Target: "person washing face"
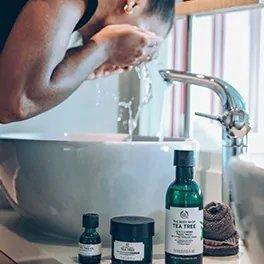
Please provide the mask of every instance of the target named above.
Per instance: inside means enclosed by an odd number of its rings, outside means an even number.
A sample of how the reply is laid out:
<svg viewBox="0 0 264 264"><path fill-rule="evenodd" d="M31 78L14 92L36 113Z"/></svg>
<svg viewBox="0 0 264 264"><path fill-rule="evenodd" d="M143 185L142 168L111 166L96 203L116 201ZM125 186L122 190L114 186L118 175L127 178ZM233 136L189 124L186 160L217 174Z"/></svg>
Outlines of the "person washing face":
<svg viewBox="0 0 264 264"><path fill-rule="evenodd" d="M0 123L6 123L28 119L52 108L64 101L86 80L100 77L129 70L133 67L147 61L151 60L156 53L162 40L171 28L173 21L175 0L11 0L2 0L0 4L0 15L1 19L0 30ZM80 47L67 49L72 32L77 30L83 36L84 44Z"/></svg>

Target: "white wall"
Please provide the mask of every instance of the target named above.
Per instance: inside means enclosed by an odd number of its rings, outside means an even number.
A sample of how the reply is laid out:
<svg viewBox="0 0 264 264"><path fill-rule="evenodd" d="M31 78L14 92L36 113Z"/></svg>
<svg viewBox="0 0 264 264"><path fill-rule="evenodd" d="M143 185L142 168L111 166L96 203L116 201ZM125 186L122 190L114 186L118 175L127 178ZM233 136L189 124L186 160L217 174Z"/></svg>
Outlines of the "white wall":
<svg viewBox="0 0 264 264"><path fill-rule="evenodd" d="M29 120L21 122L5 125L0 125L0 133L12 132L22 132L43 133L47 132L56 133L71 132L112 133L116 133L117 129L118 96L119 79L117 75L112 77L106 78L99 81L87 81L67 100L57 107L39 116Z"/></svg>

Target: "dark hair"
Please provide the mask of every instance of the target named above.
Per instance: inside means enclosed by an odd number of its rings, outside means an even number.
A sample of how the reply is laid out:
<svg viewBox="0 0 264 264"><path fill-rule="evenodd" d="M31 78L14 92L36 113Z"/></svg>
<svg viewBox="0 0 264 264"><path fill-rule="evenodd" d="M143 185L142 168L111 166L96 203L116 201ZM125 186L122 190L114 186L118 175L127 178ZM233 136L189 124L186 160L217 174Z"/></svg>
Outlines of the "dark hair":
<svg viewBox="0 0 264 264"><path fill-rule="evenodd" d="M148 11L149 12L153 14L159 14L164 22L169 23L170 23L171 26L173 23L175 12L175 0L149 0L149 4Z"/></svg>

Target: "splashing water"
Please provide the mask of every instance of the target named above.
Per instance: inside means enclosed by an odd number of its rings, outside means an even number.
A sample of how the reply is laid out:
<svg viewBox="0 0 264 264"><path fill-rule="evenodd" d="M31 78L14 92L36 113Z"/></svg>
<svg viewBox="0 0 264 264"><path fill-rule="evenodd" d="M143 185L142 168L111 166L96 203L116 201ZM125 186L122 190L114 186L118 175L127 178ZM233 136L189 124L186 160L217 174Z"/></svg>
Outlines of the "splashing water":
<svg viewBox="0 0 264 264"><path fill-rule="evenodd" d="M118 117L117 118L117 122L121 123L123 127L128 127L129 140L132 140L133 135L138 126L139 120L142 112L145 106L150 102L153 97L153 92L152 81L150 76L149 69L145 63L141 65L136 67L135 69L139 79L144 83L144 95L141 101L138 106L136 111L133 111L134 102L135 98L134 97L127 101L123 101L118 103L119 109ZM164 89L162 108L162 110L159 128L157 135L160 141L164 141L165 127L165 122L167 111L167 102L169 98L170 94L169 93L169 89ZM96 89L96 107L100 107L103 95L109 93L102 90L99 82L95 83ZM113 101L118 102L119 98L119 94L112 93L108 95L112 97ZM123 118L125 112L129 113L128 114L128 118L124 121Z"/></svg>
<svg viewBox="0 0 264 264"><path fill-rule="evenodd" d="M167 102L169 101L170 95L171 85L166 87L165 87L163 95L162 109L160 122L159 126L159 130L158 131L157 136L160 142L163 141L164 141L165 135L165 123L167 112Z"/></svg>
<svg viewBox="0 0 264 264"><path fill-rule="evenodd" d="M127 110L129 115L128 122L128 127L129 139L132 139L133 134L138 125L139 118L141 113L143 109L151 100L153 96L152 87L152 82L150 77L149 70L145 63L141 65L137 66L135 69L138 75L139 79L145 82L145 94L142 100L139 105L136 113L134 117L132 108L133 104L132 100L131 100L127 102L124 101L119 103L119 106ZM118 121L122 120L121 119L120 116L119 114Z"/></svg>
<svg viewBox="0 0 264 264"><path fill-rule="evenodd" d="M130 102L120 102L119 105L120 107L124 107L123 108L128 110L129 117L128 122L128 126L129 138L132 138L134 130L136 129L137 125L137 124L134 119L133 117L132 102L133 101L128 101ZM119 116L118 119L120 121L123 119Z"/></svg>
<svg viewBox="0 0 264 264"><path fill-rule="evenodd" d="M143 109L151 100L153 98L152 83L150 76L149 70L146 64L142 64L134 68L135 69L139 79L144 82L144 96L139 104L135 113L133 111L134 102L135 98L131 98L131 100L127 101L123 101L118 103L119 109L119 113L117 118L117 122L121 122L124 127L128 127L129 140L132 140L132 137L135 131L138 126L139 119ZM100 82L96 82L95 85L96 91L96 95L95 106L100 107L102 103L102 97L108 93L107 91L105 92L101 87ZM119 94L111 93L113 94L109 94L116 103L119 99ZM128 120L123 121L122 117L123 117L125 111L129 112L128 113Z"/></svg>
<svg viewBox="0 0 264 264"><path fill-rule="evenodd" d="M96 85L96 89L97 93L96 98L96 107L99 107L101 102L101 95L102 93L101 88L99 83L97 81Z"/></svg>
<svg viewBox="0 0 264 264"><path fill-rule="evenodd" d="M153 96L152 86L152 82L150 76L148 67L144 64L143 65L137 66L135 69L138 75L139 79L144 81L146 82L145 89L145 96L144 96L142 101L140 105L142 107L149 103Z"/></svg>

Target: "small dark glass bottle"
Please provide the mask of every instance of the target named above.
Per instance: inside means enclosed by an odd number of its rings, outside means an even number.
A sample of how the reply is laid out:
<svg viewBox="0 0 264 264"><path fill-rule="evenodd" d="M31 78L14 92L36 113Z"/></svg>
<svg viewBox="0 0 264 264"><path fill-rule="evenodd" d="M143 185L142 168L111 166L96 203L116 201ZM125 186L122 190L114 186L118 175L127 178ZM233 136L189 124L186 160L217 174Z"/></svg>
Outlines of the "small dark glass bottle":
<svg viewBox="0 0 264 264"><path fill-rule="evenodd" d="M176 172L176 179L169 187L166 196L166 231L165 260L166 264L201 264L203 261L203 198L201 190L198 184L194 180L195 154L193 151L175 151L174 164L177 167Z"/></svg>
<svg viewBox="0 0 264 264"><path fill-rule="evenodd" d="M85 214L87 215L83 215L83 227L85 228L85 232L81 235L79 242L79 262L82 264L96 264L100 263L101 259L101 240L100 236L95 229L99 227L99 216L96 214Z"/></svg>

